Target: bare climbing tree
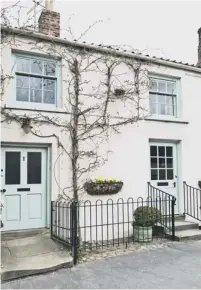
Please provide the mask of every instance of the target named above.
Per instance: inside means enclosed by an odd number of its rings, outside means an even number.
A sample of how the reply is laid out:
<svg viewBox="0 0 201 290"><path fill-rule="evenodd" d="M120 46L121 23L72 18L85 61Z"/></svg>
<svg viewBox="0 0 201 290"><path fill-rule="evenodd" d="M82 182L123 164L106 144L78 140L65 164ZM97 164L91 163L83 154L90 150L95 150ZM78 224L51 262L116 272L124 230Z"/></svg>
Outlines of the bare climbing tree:
<svg viewBox="0 0 201 290"><path fill-rule="evenodd" d="M108 158L108 149L107 145L112 135L121 133L123 126L142 121L148 114L146 107L146 92L148 88L148 82L146 65L133 55L128 56L121 53L119 48L111 48L107 49L76 42L68 42L58 43L54 38L44 41L33 36L30 39L27 32L28 44L31 50L38 51L55 59L63 60L60 62L60 69L62 72L62 102L65 109L62 115L56 112L52 114L40 112L22 114L14 112L14 110L5 108L6 99L4 99L5 91L13 77L13 71L4 73L4 67L1 68L1 74L2 90L1 94L2 100L2 122L16 122L22 125L22 120L27 118L32 127L31 133L40 138L56 138L58 147L61 149L61 154L65 154L70 162L70 169L71 179L69 184L61 189L61 195L57 198L79 201L84 193L84 183L91 173L106 162ZM4 25L2 29L2 46L14 48L14 46L23 47L25 40L20 41L20 31L28 31L26 25L17 30L10 29L10 23L7 17L8 13L4 10L1 15L5 18ZM46 135L44 129L46 125L51 126L52 135ZM52 67L53 72L56 68ZM55 180L60 187L61 185Z"/></svg>

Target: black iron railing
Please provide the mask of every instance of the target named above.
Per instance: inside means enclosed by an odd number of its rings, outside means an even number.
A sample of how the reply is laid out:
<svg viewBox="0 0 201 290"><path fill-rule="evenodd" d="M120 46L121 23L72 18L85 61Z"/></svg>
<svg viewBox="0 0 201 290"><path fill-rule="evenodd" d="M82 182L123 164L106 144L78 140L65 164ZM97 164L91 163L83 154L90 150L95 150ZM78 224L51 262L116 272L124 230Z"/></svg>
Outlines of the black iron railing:
<svg viewBox="0 0 201 290"><path fill-rule="evenodd" d="M74 258L74 265L76 262L77 252L77 246L78 242L77 237L77 228L78 230L77 221L77 203L75 202L60 202L52 201L51 204L51 238L57 241L62 243L71 250L73 258Z"/></svg>
<svg viewBox="0 0 201 290"><path fill-rule="evenodd" d="M184 214L194 218L195 219L199 221L201 221L201 189L199 189L189 185L184 181L183 183L184 199Z"/></svg>
<svg viewBox="0 0 201 290"><path fill-rule="evenodd" d="M151 205L153 201L155 201L161 212L161 218L160 223L162 227L164 227L169 234L173 241L174 239L175 241L175 210L176 198L172 195L151 185L150 181L149 183L148 181L148 197L150 200Z"/></svg>
<svg viewBox="0 0 201 290"><path fill-rule="evenodd" d="M111 199L105 200L98 200L94 202L89 201L65 203L56 202L52 202L51 234L52 238L63 243L70 248L74 259L75 264L77 261L77 255L78 251L89 249L90 250L107 247L111 247L123 245L127 246L132 243L139 242L150 242L154 239L159 238L170 238L174 240L174 226L172 227L174 219L174 208L172 199L165 196L158 197L158 195L155 197L141 198L141 197L135 200L131 197L124 201L122 198L115 200ZM157 222L148 226L139 226L134 216L134 212L141 207L141 219L146 221L146 209L149 208L151 213L157 212ZM152 191L151 184L150 187Z"/></svg>

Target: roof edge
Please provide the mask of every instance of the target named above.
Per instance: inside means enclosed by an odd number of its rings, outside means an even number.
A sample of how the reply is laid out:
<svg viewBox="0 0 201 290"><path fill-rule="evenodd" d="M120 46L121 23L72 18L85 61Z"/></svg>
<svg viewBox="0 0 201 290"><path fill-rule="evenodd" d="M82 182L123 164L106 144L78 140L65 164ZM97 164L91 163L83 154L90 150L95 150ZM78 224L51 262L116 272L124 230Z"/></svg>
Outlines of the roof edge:
<svg viewBox="0 0 201 290"><path fill-rule="evenodd" d="M28 30L11 27L3 25L1 27L1 31L4 31L9 33L13 33L18 35L31 37L36 38L43 40L49 41L53 41L56 43L72 46L80 48L85 48L89 49L94 50L100 53L106 53L115 54L115 56L130 58L134 58L143 61L145 61L153 63L185 70L197 73L201 73L201 68L192 65L174 61L162 59L160 58L143 55L134 53L135 52L123 52L115 49L110 46L109 48L94 45L90 44L82 43L74 41L70 41L66 39L62 39L57 37L54 37L39 33L32 30Z"/></svg>

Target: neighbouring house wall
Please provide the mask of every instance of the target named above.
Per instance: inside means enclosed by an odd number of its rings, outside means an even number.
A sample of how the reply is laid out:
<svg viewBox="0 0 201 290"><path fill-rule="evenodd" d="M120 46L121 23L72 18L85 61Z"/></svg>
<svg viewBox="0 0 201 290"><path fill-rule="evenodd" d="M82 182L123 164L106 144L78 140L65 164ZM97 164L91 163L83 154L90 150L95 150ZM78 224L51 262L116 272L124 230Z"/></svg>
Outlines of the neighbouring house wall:
<svg viewBox="0 0 201 290"><path fill-rule="evenodd" d="M87 176L93 176L102 175L108 177L115 177L121 179L124 183L122 191L113 196L104 196L104 200L111 198L116 199L121 197L125 199L132 197L136 198L140 196L146 197L147 191L147 183L150 179L150 167L149 144L149 140L161 140L178 142L179 146L179 200L180 212L182 212L183 204L182 182L185 180L190 184L196 186L198 181L201 177L200 160L201 162L201 138L200 134L201 126L201 116L200 112L201 104L201 73L194 73L182 70L154 65L148 64L149 73L159 75L172 77L178 79L180 88L179 97L179 115L178 122L167 122L148 120L140 121L134 124L125 126L120 129L121 133L111 135L109 139L100 149L106 154L108 150L113 152L108 153L108 160L105 165ZM2 125L2 142L7 142L33 144L48 144L51 148L51 180L52 200L55 200L65 187L69 186L71 179L71 165L68 157L61 148L58 147L56 138L40 138L31 134L25 134L20 127L20 125L13 122L9 123L5 122ZM32 40L18 37L19 42L12 45L12 49L32 53L44 53L43 44L39 43L35 46ZM39 128L43 135L50 135L54 132L62 141L66 148L70 147L68 132L55 127L49 124L44 124ZM61 65L61 86L60 94L62 97L61 103L57 109L59 111L64 111L65 99L67 95L67 88L65 84L69 76L69 71L66 66ZM3 101L3 105L10 107L16 107L13 101L15 97L15 82L12 78L6 88ZM13 62L11 46L9 44L3 51L3 56L2 63L5 71L8 75L13 68ZM112 104L110 109L123 114L127 112L120 101ZM50 117L56 116L64 120L68 120L68 115L57 112L43 113ZM25 113L27 116L36 114L25 109L21 111L15 110L12 111L23 116ZM94 201L100 197L84 194L81 199L87 199ZM148 91L143 94L144 107L148 108ZM97 81L97 76L92 76L90 72L91 86ZM122 81L126 80L132 76L127 73L122 77ZM125 69L122 64L122 70L125 71ZM65 61L61 60L62 65Z"/></svg>

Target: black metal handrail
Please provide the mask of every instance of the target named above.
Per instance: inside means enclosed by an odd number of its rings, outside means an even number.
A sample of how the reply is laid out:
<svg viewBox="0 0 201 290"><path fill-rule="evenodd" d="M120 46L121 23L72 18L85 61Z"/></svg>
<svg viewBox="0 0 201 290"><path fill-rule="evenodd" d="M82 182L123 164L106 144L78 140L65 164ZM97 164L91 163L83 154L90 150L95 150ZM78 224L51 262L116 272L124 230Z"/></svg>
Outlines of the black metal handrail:
<svg viewBox="0 0 201 290"><path fill-rule="evenodd" d="M201 221L201 189L199 189L195 187L188 185L185 180L183 183L184 199L184 214L194 218L195 219L199 221Z"/></svg>
<svg viewBox="0 0 201 290"><path fill-rule="evenodd" d="M168 197L171 199L173 199L176 203L176 199L175 196L172 195L156 187L153 186L153 184L152 186L150 182L148 182L148 196L150 196L150 193L151 189L154 193L154 191L158 193L156 194L158 194L163 197L167 196Z"/></svg>
<svg viewBox="0 0 201 290"><path fill-rule="evenodd" d="M150 201L152 207L153 200L156 204L158 204L160 210L162 214L161 217L160 224L169 231L169 233L172 238L172 240L175 240L175 210L176 198L172 195L158 188L153 186L149 181L148 184L148 198Z"/></svg>

